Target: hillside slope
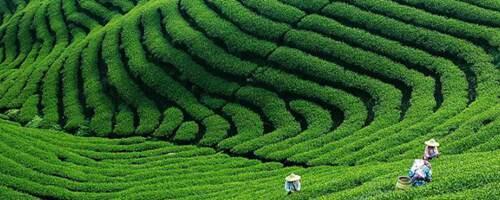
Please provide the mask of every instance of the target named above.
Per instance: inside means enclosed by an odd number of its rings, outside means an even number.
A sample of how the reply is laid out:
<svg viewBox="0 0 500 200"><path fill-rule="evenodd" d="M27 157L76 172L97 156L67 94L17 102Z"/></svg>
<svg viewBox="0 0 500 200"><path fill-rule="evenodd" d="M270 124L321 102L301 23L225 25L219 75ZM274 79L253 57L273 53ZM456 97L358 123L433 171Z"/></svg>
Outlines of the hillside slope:
<svg viewBox="0 0 500 200"><path fill-rule="evenodd" d="M292 172L301 174L304 180L304 191L287 197L292 199L319 198L335 199L358 198L383 199L433 198L438 199L451 198L482 199L499 197L500 171L499 151L484 153L468 153L452 156L445 156L433 162L434 180L430 185L406 192L394 192L396 176L407 174L407 168L413 161L407 159L397 162L362 165L354 167L334 167L324 166L304 168L300 167L285 167L280 163L252 160L224 155L211 149L192 146L177 146L167 142L147 140L141 137L134 137L126 139L108 139L89 137L79 137L59 132L25 128L0 122L0 164L0 196L15 199L21 198L62 199L109 199L113 198L140 199L267 199L279 199L287 196L283 190L283 177Z"/></svg>
<svg viewBox="0 0 500 200"><path fill-rule="evenodd" d="M459 0L12 0L0 0L0 118L39 130L2 125L7 146L22 144L10 152L48 142L52 152L78 152L74 156L98 156L98 160L76 158L77 163L46 157L48 163L57 162L69 173L74 169L96 171L91 177L77 172L69 178L31 163L28 157L19 165L9 161L14 166L28 165L30 169L48 174L47 181L61 181L45 193L18 185L27 177L2 163L6 180L14 181L0 184L0 191L12 193L21 192L41 198L101 198L105 195L135 195L146 198L162 185L153 180L126 176L130 157L147 157L136 162L146 162L150 156L161 159L169 154L163 148L186 152L187 160L197 160L197 156L216 155L209 163L248 162L257 169L240 173L259 174L261 170L277 170L271 174L261 173L271 182L245 187L244 177L233 177L227 172L227 184L212 187L201 179L199 189L192 188L191 175L171 193L160 191L164 197L199 197L203 194L224 197L225 193L243 198L268 195L270 184L277 192L283 176L291 171L310 172L316 182L296 198L318 197L334 193L327 198L347 197L337 193L362 197L393 198L423 190L421 195L439 198L457 198L463 195L491 195L487 191L498 186L498 180L488 178L492 171L471 171L481 161L497 164L500 145L500 5L494 1ZM458 179L470 179L474 184L461 186L454 180L406 193L392 193L394 177L404 173L412 159L422 157L423 142L433 137L442 144L440 151L446 156L436 164L447 176L461 169L469 171L464 175L452 175ZM99 159L114 156L106 146L102 155L93 153L94 148L100 149L102 144L78 146L87 140L105 144L123 141L137 142L138 152L153 150L151 155L120 154L112 161L101 163ZM197 163L177 166L196 173L218 173L215 167L207 167L198 172ZM366 176L352 176L336 181L351 170L364 171ZM126 181L120 184L98 185L99 180ZM69 144L48 139L54 135L68 139ZM117 165L125 171L97 170ZM169 181L179 178L167 171L164 178ZM22 132L40 132L40 136L21 135ZM382 173L369 175L384 168L392 169ZM53 130L73 135L55 134Z"/></svg>

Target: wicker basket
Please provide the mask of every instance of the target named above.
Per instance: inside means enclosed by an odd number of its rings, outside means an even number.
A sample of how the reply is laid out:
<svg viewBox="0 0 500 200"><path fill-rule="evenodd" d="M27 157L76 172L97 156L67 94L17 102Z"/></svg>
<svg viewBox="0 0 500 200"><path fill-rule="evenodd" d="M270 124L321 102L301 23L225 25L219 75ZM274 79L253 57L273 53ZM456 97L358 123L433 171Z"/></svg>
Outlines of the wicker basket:
<svg viewBox="0 0 500 200"><path fill-rule="evenodd" d="M406 190L410 188L411 188L411 181L410 177L406 176L399 176L396 184L396 189L401 190Z"/></svg>

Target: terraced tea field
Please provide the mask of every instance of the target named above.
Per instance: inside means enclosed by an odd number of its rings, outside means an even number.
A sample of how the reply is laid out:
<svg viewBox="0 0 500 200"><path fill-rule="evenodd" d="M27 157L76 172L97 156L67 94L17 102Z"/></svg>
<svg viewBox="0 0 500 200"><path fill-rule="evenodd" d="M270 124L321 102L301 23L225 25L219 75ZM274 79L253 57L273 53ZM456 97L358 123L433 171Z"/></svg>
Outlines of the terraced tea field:
<svg viewBox="0 0 500 200"><path fill-rule="evenodd" d="M0 192L0 199L309 199L500 199L500 1L494 0L0 0L0 114ZM432 161L433 181L425 186L403 191L394 190L397 176L406 174L413 160L422 156L425 141L434 137L440 144L441 157ZM284 177L293 172L302 176L302 192L286 195L283 188Z"/></svg>

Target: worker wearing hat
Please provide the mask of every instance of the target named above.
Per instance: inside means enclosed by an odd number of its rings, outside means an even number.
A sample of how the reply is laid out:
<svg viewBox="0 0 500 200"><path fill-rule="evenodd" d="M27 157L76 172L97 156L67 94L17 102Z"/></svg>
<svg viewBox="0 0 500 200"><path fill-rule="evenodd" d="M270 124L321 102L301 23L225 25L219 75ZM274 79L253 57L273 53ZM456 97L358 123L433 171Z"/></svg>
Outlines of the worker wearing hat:
<svg viewBox="0 0 500 200"><path fill-rule="evenodd" d="M285 178L285 189L287 193L287 194L291 194L292 192L296 192L300 191L301 186L300 181L301 177L293 173L290 174L290 175Z"/></svg>
<svg viewBox="0 0 500 200"><path fill-rule="evenodd" d="M423 159L426 160L430 160L435 157L438 157L440 153L439 154L438 148L439 144L435 139L431 139L427 141L424 142L426 143L423 143L427 146L425 147Z"/></svg>

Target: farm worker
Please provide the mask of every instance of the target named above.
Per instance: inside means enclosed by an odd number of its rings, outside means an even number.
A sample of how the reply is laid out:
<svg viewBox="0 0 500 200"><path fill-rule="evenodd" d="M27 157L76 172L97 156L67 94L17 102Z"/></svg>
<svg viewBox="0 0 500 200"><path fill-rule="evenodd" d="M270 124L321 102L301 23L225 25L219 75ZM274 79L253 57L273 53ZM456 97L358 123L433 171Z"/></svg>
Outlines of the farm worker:
<svg viewBox="0 0 500 200"><path fill-rule="evenodd" d="M415 159L415 160L409 172L409 177L411 178L411 182L413 186L419 186L423 185L427 182L431 182L432 180L432 172L431 165L427 160L419 159Z"/></svg>
<svg viewBox="0 0 500 200"><path fill-rule="evenodd" d="M290 174L290 175L285 178L285 189L287 193L287 194L291 194L292 192L296 192L300 191L301 187L301 185L300 181L301 177L293 173Z"/></svg>
<svg viewBox="0 0 500 200"><path fill-rule="evenodd" d="M440 154L438 150L439 143L434 140L435 139L431 139L425 142L426 147L425 147L423 159L426 160L430 160L435 157L439 157L439 153Z"/></svg>

